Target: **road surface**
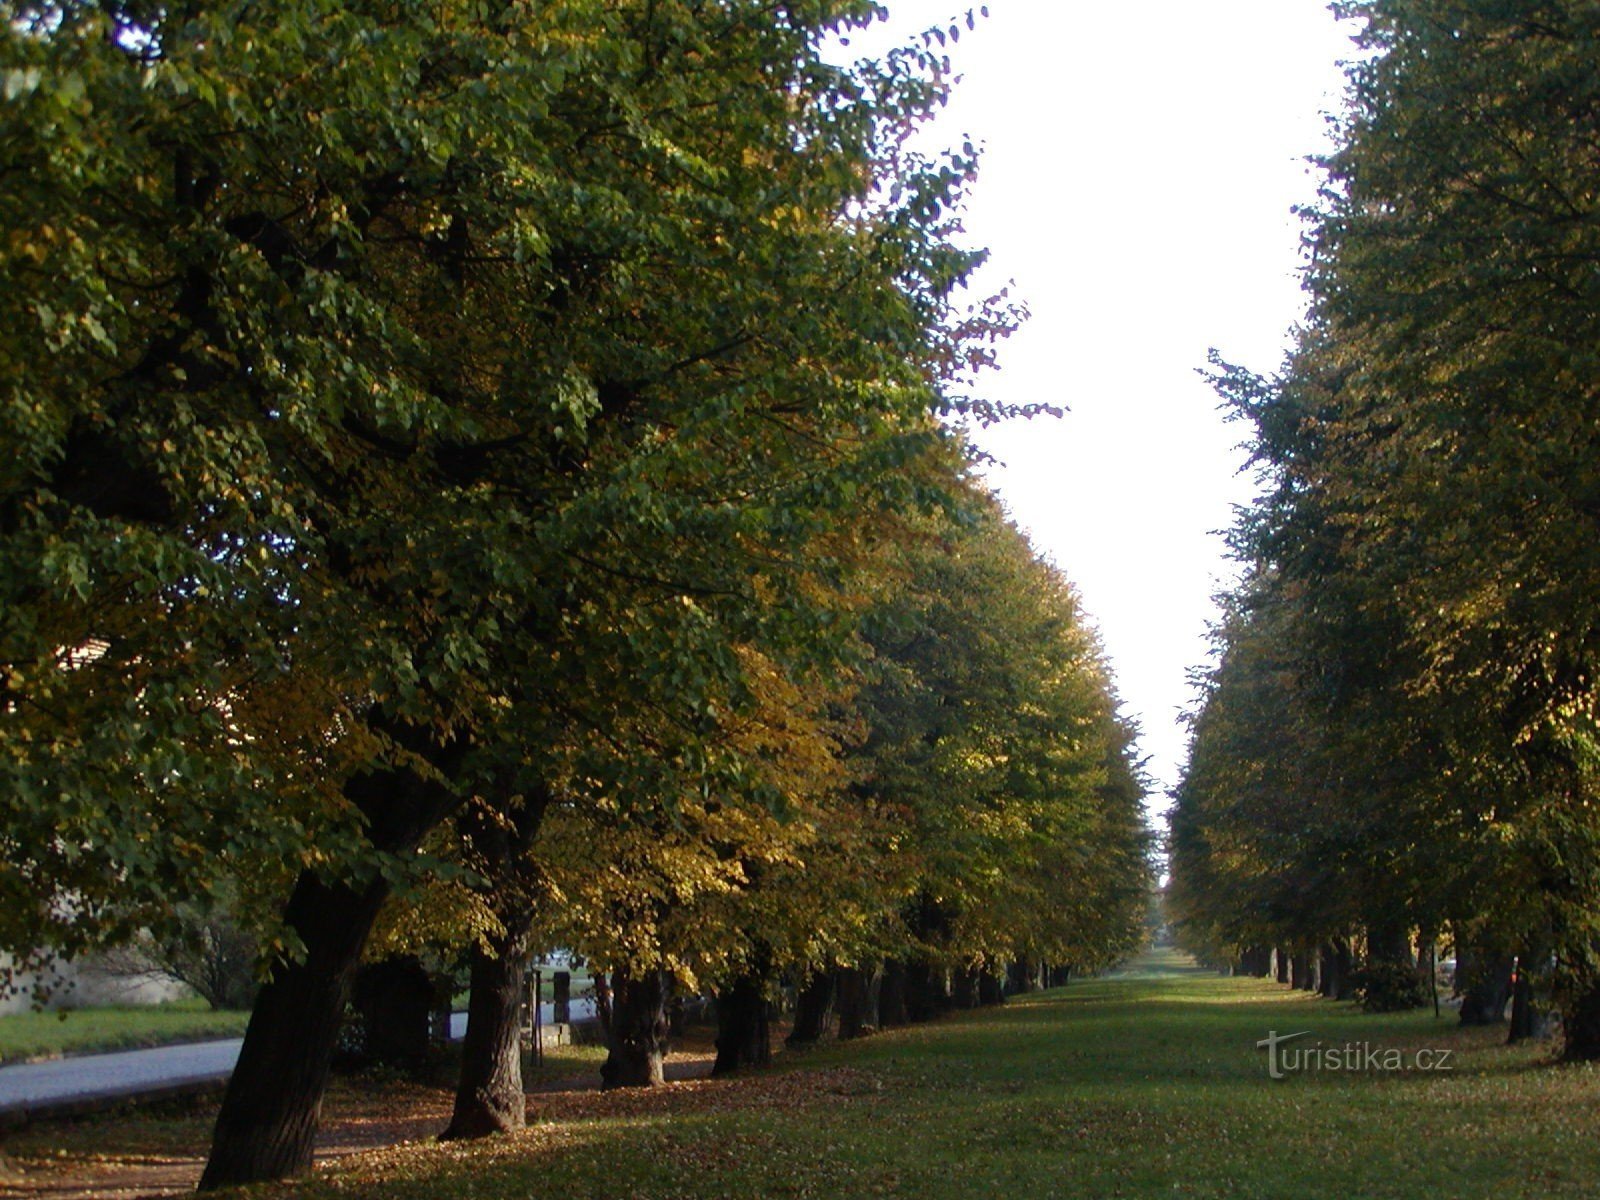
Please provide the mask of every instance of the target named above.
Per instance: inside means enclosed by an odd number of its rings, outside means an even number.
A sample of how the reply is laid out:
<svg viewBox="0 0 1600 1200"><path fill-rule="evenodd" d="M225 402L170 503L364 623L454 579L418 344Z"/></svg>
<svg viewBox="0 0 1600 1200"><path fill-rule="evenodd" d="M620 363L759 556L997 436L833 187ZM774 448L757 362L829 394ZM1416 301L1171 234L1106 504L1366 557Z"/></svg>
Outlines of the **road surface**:
<svg viewBox="0 0 1600 1200"><path fill-rule="evenodd" d="M14 1120L131 1098L152 1097L222 1084L231 1073L242 1044L241 1037L138 1050L82 1056L0 1067L0 1118ZM575 1021L586 1021L595 1015L592 999L571 1002L571 1015ZM453 1013L449 1035L458 1041L465 1033L466 1013ZM548 1027L553 1021L553 1004L541 1005L541 1022Z"/></svg>

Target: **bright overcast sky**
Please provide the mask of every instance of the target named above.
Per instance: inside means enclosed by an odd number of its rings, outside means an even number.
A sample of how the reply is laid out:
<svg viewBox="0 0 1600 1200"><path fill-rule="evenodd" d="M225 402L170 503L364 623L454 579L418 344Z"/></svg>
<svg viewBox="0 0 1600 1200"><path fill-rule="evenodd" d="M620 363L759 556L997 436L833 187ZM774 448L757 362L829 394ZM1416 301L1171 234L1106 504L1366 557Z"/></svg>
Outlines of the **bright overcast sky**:
<svg viewBox="0 0 1600 1200"><path fill-rule="evenodd" d="M1150 0L1137 4L1086 3L1081 0L989 0L990 17L949 51L963 82L936 131L936 144L955 145L968 133L987 149L965 222L971 241L994 252L986 284L1013 280L1034 316L1002 349L1001 368L982 389L997 400L1065 405L1069 414L991 430L979 442L1007 465L990 474L1016 520L1077 585L1112 660L1125 710L1140 722L1152 773L1162 787L1175 782L1186 744L1178 714L1191 703L1188 670L1205 662L1212 595L1233 575L1217 532L1253 491L1236 446L1244 431L1223 423L1213 394L1196 372L1214 345L1229 359L1264 371L1277 366L1302 306L1297 280L1300 226L1289 210L1315 193L1304 157L1326 147L1324 113L1338 107L1343 81L1336 62L1353 50L1321 0ZM967 9L959 0L887 0L895 42ZM853 43L856 51L886 44L881 31Z"/></svg>

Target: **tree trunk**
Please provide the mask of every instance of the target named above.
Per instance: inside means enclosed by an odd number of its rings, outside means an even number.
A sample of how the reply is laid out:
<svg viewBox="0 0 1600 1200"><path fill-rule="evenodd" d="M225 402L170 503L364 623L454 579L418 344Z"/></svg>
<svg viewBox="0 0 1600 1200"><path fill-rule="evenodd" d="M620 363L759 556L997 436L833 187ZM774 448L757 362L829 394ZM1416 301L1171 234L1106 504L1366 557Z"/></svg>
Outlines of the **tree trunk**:
<svg viewBox="0 0 1600 1200"><path fill-rule="evenodd" d="M764 980L760 974L746 973L738 978L732 986L718 991L716 997L718 1023L717 1052L712 1071L713 1076L727 1075L744 1067L769 1065L771 1061L770 1026Z"/></svg>
<svg viewBox="0 0 1600 1200"><path fill-rule="evenodd" d="M877 1025L881 1028L908 1024L906 996L906 965L898 960L890 960L884 964L879 994L879 1020Z"/></svg>
<svg viewBox="0 0 1600 1200"><path fill-rule="evenodd" d="M1247 974L1256 978L1267 978L1272 972L1272 952L1269 947L1261 946L1253 946L1246 950L1244 957L1244 969Z"/></svg>
<svg viewBox="0 0 1600 1200"><path fill-rule="evenodd" d="M609 1046L612 1035L613 1022L612 1015L612 991L608 976L603 973L594 973L590 979L594 993L594 1001L597 1021Z"/></svg>
<svg viewBox="0 0 1600 1200"><path fill-rule="evenodd" d="M1051 988L1062 988L1068 985L1070 978L1070 966L1057 966L1047 969L1047 986Z"/></svg>
<svg viewBox="0 0 1600 1200"><path fill-rule="evenodd" d="M1354 985L1351 978L1353 966L1351 945L1348 940L1341 937L1324 943L1321 953L1319 991L1323 996L1337 1000L1348 1000L1354 997Z"/></svg>
<svg viewBox="0 0 1600 1200"><path fill-rule="evenodd" d="M667 1049L667 1022L665 1012L668 979L660 970L645 972L637 977L624 970L613 971L610 981L610 1020L608 1032L608 1056L601 1069L602 1090L641 1086L656 1086L664 1081L663 1062Z"/></svg>
<svg viewBox="0 0 1600 1200"><path fill-rule="evenodd" d="M1537 1026L1537 1014L1533 1001L1533 987L1525 968L1519 966L1514 973L1512 985L1512 1010L1507 1040L1508 1045L1533 1036Z"/></svg>
<svg viewBox="0 0 1600 1200"><path fill-rule="evenodd" d="M971 967L960 967L953 972L951 998L952 1006L958 1009L971 1009L978 1005L978 970Z"/></svg>
<svg viewBox="0 0 1600 1200"><path fill-rule="evenodd" d="M826 1035L834 1007L836 990L836 974L831 971L813 972L799 992L793 1026L785 1044L789 1046L811 1045L821 1041Z"/></svg>
<svg viewBox="0 0 1600 1200"><path fill-rule="evenodd" d="M530 907L518 921L503 915L502 922L513 921L501 936L494 939L493 956L476 943L471 951L468 1019L451 1122L440 1138L444 1140L469 1139L520 1130L526 1125L526 1103L521 1070L521 1018L527 991L525 979L529 955L527 935L534 917Z"/></svg>
<svg viewBox="0 0 1600 1200"><path fill-rule="evenodd" d="M837 1036L839 1040L852 1040L863 1035L869 1022L871 978L871 972L855 967L847 967L836 971L836 990L838 1017L838 1027Z"/></svg>
<svg viewBox="0 0 1600 1200"><path fill-rule="evenodd" d="M1568 1061L1589 1061L1600 1060L1600 982L1592 982L1586 989L1579 992L1563 1014L1563 1058Z"/></svg>
<svg viewBox="0 0 1600 1200"><path fill-rule="evenodd" d="M1290 955L1284 947L1275 947L1272 952L1274 956L1274 975L1276 982L1287 985L1290 981Z"/></svg>
<svg viewBox="0 0 1600 1200"><path fill-rule="evenodd" d="M986 1006L1003 1004L1005 1000L1005 993L1002 979L987 968L980 972L978 979L978 999L980 1004Z"/></svg>
<svg viewBox="0 0 1600 1200"><path fill-rule="evenodd" d="M203 1191L239 1184L290 1177L310 1170L320 1106L352 979L370 928L390 888L380 878L359 892L341 885L329 886L307 872L299 878L285 916L306 947L305 961L280 965L258 995L235 1068L227 1086L214 1130L210 1156L198 1188Z"/></svg>
<svg viewBox="0 0 1600 1200"><path fill-rule="evenodd" d="M949 1000L943 969L922 959L907 965L905 973L905 1007L909 1020L918 1023L928 1021L948 1010Z"/></svg>
<svg viewBox="0 0 1600 1200"><path fill-rule="evenodd" d="M1025 994L1038 990L1038 972L1036 964L1026 959L1017 959L1010 963L1007 970L1007 990L1009 994Z"/></svg>
<svg viewBox="0 0 1600 1200"><path fill-rule="evenodd" d="M1290 954L1290 982L1292 987L1298 990L1314 990L1314 982L1312 978L1311 962L1310 955L1303 951L1295 951Z"/></svg>
<svg viewBox="0 0 1600 1200"><path fill-rule="evenodd" d="M502 928L487 949L476 943L471 950L469 1012L452 1118L443 1139L470 1139L524 1128L526 1105L521 1069L521 1032L531 934L535 917L528 855L551 797L542 787L516 796L514 780L508 774L499 780L502 802L492 807L475 804L467 808L458 822L469 861L487 880L486 896Z"/></svg>
<svg viewBox="0 0 1600 1200"><path fill-rule="evenodd" d="M1457 946L1457 988L1462 997L1458 1023L1465 1026L1481 1026L1501 1023L1505 1018L1506 1005L1510 998L1513 961L1510 956L1489 954Z"/></svg>
<svg viewBox="0 0 1600 1200"><path fill-rule="evenodd" d="M227 1085L214 1129L210 1155L198 1187L201 1191L298 1175L310 1169L320 1107L351 983L373 923L391 887L381 874L360 888L326 881L305 871L298 877L283 918L305 946L304 960L280 964L257 998L236 1065ZM448 789L404 771L387 771L358 776L347 783L344 791L367 820L367 840L373 851L399 855L413 850L458 802ZM448 774L458 762L460 750L433 747L435 764Z"/></svg>

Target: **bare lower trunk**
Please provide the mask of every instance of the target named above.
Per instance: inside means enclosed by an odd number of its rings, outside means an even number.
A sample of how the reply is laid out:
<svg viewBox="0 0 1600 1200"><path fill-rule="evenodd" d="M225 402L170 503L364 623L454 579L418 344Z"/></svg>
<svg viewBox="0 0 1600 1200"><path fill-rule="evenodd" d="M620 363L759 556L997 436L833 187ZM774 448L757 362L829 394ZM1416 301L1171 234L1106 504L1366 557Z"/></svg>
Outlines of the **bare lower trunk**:
<svg viewBox="0 0 1600 1200"><path fill-rule="evenodd" d="M1525 969L1518 969L1515 974L1512 987L1512 1009L1507 1042L1514 1043L1533 1036L1537 1026L1537 1014L1534 1004L1533 987Z"/></svg>
<svg viewBox="0 0 1600 1200"><path fill-rule="evenodd" d="M1496 955L1458 947L1457 968L1457 987L1463 997L1458 1017L1461 1025L1470 1026L1498 1024L1504 1021L1506 1008L1511 994L1512 958L1506 955Z"/></svg>
<svg viewBox="0 0 1600 1200"><path fill-rule="evenodd" d="M749 1066L765 1066L771 1063L770 1025L763 978L754 974L747 974L738 978L731 987L718 991L716 1001L718 1021L717 1052L711 1073L718 1077Z"/></svg>
<svg viewBox="0 0 1600 1200"><path fill-rule="evenodd" d="M1348 940L1341 937L1324 943L1320 954L1319 979L1319 993L1326 997L1338 1000L1348 1000L1354 997L1354 986L1352 980L1352 950Z"/></svg>
<svg viewBox="0 0 1600 1200"><path fill-rule="evenodd" d="M950 1002L943 969L926 961L917 961L907 965L905 979L906 1016L913 1022L925 1022L949 1010Z"/></svg>
<svg viewBox="0 0 1600 1200"><path fill-rule="evenodd" d="M1295 951L1290 953L1290 985L1297 990L1314 990L1310 955L1303 951Z"/></svg>
<svg viewBox="0 0 1600 1200"><path fill-rule="evenodd" d="M351 984L366 937L389 888L380 880L361 891L329 885L308 874L300 876L285 916L306 947L305 961L280 966L258 995L235 1068L226 1089L214 1131L210 1156L198 1187L202 1190L294 1176L310 1170L320 1107Z"/></svg>
<svg viewBox="0 0 1600 1200"><path fill-rule="evenodd" d="M884 964L879 991L879 1027L889 1027L908 1024L906 998L906 965L898 960L890 960Z"/></svg>
<svg viewBox="0 0 1600 1200"><path fill-rule="evenodd" d="M528 909L525 918L493 940L492 954L479 945L471 953L468 1019L452 1119L441 1139L470 1139L519 1130L526 1125L526 1106L521 1067L521 1031L528 957L526 933L534 915Z"/></svg>
<svg viewBox="0 0 1600 1200"><path fill-rule="evenodd" d="M1284 947L1276 947L1273 952L1275 966L1274 970L1276 982L1284 984L1291 983L1291 956Z"/></svg>
<svg viewBox="0 0 1600 1200"><path fill-rule="evenodd" d="M458 826L471 864L485 876L484 897L492 906L502 928L486 945L476 943L471 950L469 1011L452 1118L442 1137L449 1139L470 1139L524 1128L526 1107L521 1068L521 1035L530 935L535 920L528 855L551 797L544 789L531 789L517 796L512 778L500 779L502 795L495 808L475 804L463 813Z"/></svg>
<svg viewBox="0 0 1600 1200"><path fill-rule="evenodd" d="M956 1009L970 1009L978 1006L978 969L970 967L962 967L956 969L952 974L951 1003Z"/></svg>
<svg viewBox="0 0 1600 1200"><path fill-rule="evenodd" d="M829 1023L834 1010L836 990L836 972L820 971L812 974L800 991L798 996L793 1027L786 1041L787 1046L811 1045L819 1042L827 1035Z"/></svg>
<svg viewBox="0 0 1600 1200"><path fill-rule="evenodd" d="M1012 960L1007 969L1007 991L1011 994L1025 994L1039 990L1039 972L1037 964L1027 959Z"/></svg>
<svg viewBox="0 0 1600 1200"><path fill-rule="evenodd" d="M984 969L980 974L978 980L978 999L980 1004L986 1006L1003 1004L1005 1000L1005 992L1001 978L988 969Z"/></svg>
<svg viewBox="0 0 1600 1200"><path fill-rule="evenodd" d="M860 968L850 967L836 971L836 997L838 1016L837 1037L841 1040L851 1040L862 1036L870 1023L871 972Z"/></svg>
<svg viewBox="0 0 1600 1200"><path fill-rule="evenodd" d="M608 1033L608 1056L601 1069L602 1089L659 1085L664 1081L663 1062L667 1049L667 1022L665 1012L667 981L663 972L646 971L635 977L627 971L616 971L610 978L610 1019Z"/></svg>
<svg viewBox="0 0 1600 1200"><path fill-rule="evenodd" d="M279 965L257 998L237 1062L225 1092L214 1130L210 1155L198 1187L203 1190L288 1177L309 1171L323 1094L351 983L372 924L391 887L380 874L362 887L326 882L308 871L299 877L284 912L285 922L300 939L306 951L302 961ZM345 793L367 819L367 840L374 851L400 855L414 849L457 803L450 790L402 770L361 775L347 783ZM457 749L438 754L443 771L455 765Z"/></svg>
<svg viewBox="0 0 1600 1200"><path fill-rule="evenodd" d="M1579 992L1563 1013L1562 1031L1563 1035L1563 1058L1569 1061L1589 1061L1600 1060L1600 982L1592 982L1586 989Z"/></svg>

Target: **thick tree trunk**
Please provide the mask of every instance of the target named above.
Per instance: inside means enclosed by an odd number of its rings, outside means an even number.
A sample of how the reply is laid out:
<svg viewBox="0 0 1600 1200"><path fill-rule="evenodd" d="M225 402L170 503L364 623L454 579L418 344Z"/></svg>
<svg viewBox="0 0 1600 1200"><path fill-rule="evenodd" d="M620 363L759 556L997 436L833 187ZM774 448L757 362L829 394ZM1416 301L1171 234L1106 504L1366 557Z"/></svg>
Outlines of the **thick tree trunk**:
<svg viewBox="0 0 1600 1200"><path fill-rule="evenodd" d="M352 979L371 925L390 889L380 879L361 891L327 884L307 873L297 883L285 916L306 947L305 961L280 965L258 995L235 1068L226 1089L214 1131L210 1156L199 1185L201 1190L294 1176L310 1169L320 1106Z"/></svg>
<svg viewBox="0 0 1600 1200"><path fill-rule="evenodd" d="M493 956L478 944L471 951L468 1019L452 1119L441 1137L445 1140L476 1138L523 1129L526 1122L526 1104L521 1071L521 1019L527 990L525 979L528 959L527 932L532 923L532 909L494 941Z"/></svg>
<svg viewBox="0 0 1600 1200"><path fill-rule="evenodd" d="M732 986L718 991L716 997L718 1023L717 1052L712 1071L712 1076L723 1076L745 1067L769 1065L771 1061L770 1026L764 982L760 975L746 974L739 977Z"/></svg>
<svg viewBox="0 0 1600 1200"><path fill-rule="evenodd" d="M1005 1003L1005 990L1002 978L986 967L980 971L978 978L978 1001L980 1005L986 1006L999 1005Z"/></svg>
<svg viewBox="0 0 1600 1200"><path fill-rule="evenodd" d="M827 1035L829 1023L834 1009L836 989L836 974L831 971L813 972L799 992L793 1026L786 1040L788 1046L812 1045L822 1040Z"/></svg>
<svg viewBox="0 0 1600 1200"><path fill-rule="evenodd" d="M1594 982L1576 996L1563 1014L1562 1028L1563 1038L1563 1058L1568 1061L1589 1061L1600 1060L1600 982Z"/></svg>
<svg viewBox="0 0 1600 1200"><path fill-rule="evenodd" d="M488 948L475 944L471 952L469 1010L452 1119L442 1138L470 1139L524 1128L526 1105L521 1072L521 1034L530 936L535 916L534 902L528 888L530 870L527 857L550 801L549 792L534 788L517 798L512 778L501 779L502 802L493 808L475 805L465 810L458 825L471 862L488 881L487 898L502 926Z"/></svg>
<svg viewBox="0 0 1600 1200"><path fill-rule="evenodd" d="M1290 981L1290 955L1284 947L1275 947L1273 951L1274 959L1274 975L1276 982L1287 985Z"/></svg>
<svg viewBox="0 0 1600 1200"><path fill-rule="evenodd" d="M1512 957L1504 955L1493 955L1458 946L1456 980L1462 999L1459 1015L1460 1025L1479 1026L1498 1024L1504 1021L1506 1007L1511 995Z"/></svg>
<svg viewBox="0 0 1600 1200"><path fill-rule="evenodd" d="M1262 946L1255 946L1247 949L1244 955L1244 969L1246 974L1256 978L1267 978L1272 972L1272 952L1270 947Z"/></svg>
<svg viewBox="0 0 1600 1200"><path fill-rule="evenodd" d="M1291 986L1298 990L1314 990L1310 955L1303 951L1295 951L1290 954L1290 980Z"/></svg>
<svg viewBox="0 0 1600 1200"><path fill-rule="evenodd" d="M1026 994L1038 990L1039 979L1038 965L1027 959L1012 960L1007 969L1007 993L1012 994Z"/></svg>
<svg viewBox="0 0 1600 1200"><path fill-rule="evenodd" d="M847 967L836 971L836 989L838 1020L837 1036L839 1040L852 1040L862 1036L869 1024L871 983L872 972L857 967Z"/></svg>
<svg viewBox="0 0 1600 1200"><path fill-rule="evenodd" d="M956 968L952 974L951 1002L953 1007L959 1009L970 1009L978 1006L978 983L979 973L976 968L968 967Z"/></svg>
<svg viewBox="0 0 1600 1200"><path fill-rule="evenodd" d="M1508 1044L1517 1042L1533 1036L1536 1032L1538 1015L1533 1002L1534 998L1532 984L1525 969L1518 968L1514 975L1512 987L1512 1009L1507 1040Z"/></svg>
<svg viewBox="0 0 1600 1200"><path fill-rule="evenodd" d="M1046 981L1049 988L1062 988L1068 985L1070 978L1070 966L1056 966L1048 969Z"/></svg>
<svg viewBox="0 0 1600 1200"><path fill-rule="evenodd" d="M612 1015L612 991L609 978L605 973L594 973L591 978L597 1021L609 1046L612 1035L613 1022Z"/></svg>
<svg viewBox="0 0 1600 1200"><path fill-rule="evenodd" d="M305 947L303 961L280 964L259 994L215 1124L210 1155L199 1185L201 1191L298 1175L310 1169L320 1107L350 987L372 925L391 887L380 875L361 888L326 882L308 871L298 878L283 917ZM375 851L397 854L413 850L458 802L447 789L405 771L362 775L347 783L345 793L366 817L368 842ZM438 754L440 768L447 771L457 762L457 749Z"/></svg>
<svg viewBox="0 0 1600 1200"><path fill-rule="evenodd" d="M951 1005L946 987L944 970L924 960L907 964L905 976L905 1005L908 1018L913 1022L926 1022L947 1011Z"/></svg>
<svg viewBox="0 0 1600 1200"><path fill-rule="evenodd" d="M636 977L626 971L618 970L610 978L610 1022L608 1032L608 1056L601 1069L602 1090L630 1087L659 1085L664 1081L663 1062L667 1049L667 1022L666 1017L667 979L662 971L648 971Z"/></svg>
<svg viewBox="0 0 1600 1200"><path fill-rule="evenodd" d="M1337 938L1323 944L1320 955L1319 992L1325 997L1337 1000L1348 1000L1354 997L1354 986L1351 978L1353 966L1351 945L1346 938Z"/></svg>
<svg viewBox="0 0 1600 1200"><path fill-rule="evenodd" d="M878 1024L880 1028L904 1025L908 1023L906 995L906 965L898 960L890 960L884 965L879 993L879 1017Z"/></svg>

